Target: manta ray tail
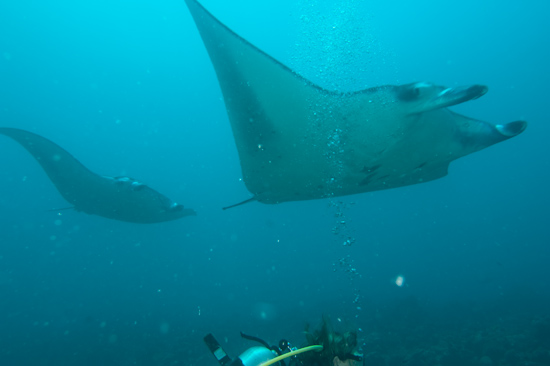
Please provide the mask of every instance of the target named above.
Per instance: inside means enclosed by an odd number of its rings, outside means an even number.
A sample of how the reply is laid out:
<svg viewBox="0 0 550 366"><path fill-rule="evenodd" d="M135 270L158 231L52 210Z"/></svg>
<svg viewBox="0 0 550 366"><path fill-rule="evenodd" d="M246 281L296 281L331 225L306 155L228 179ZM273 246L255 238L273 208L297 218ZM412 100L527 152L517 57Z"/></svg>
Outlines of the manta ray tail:
<svg viewBox="0 0 550 366"><path fill-rule="evenodd" d="M46 210L48 212L53 212L65 210L75 209L74 206L69 206L71 207L57 208Z"/></svg>
<svg viewBox="0 0 550 366"><path fill-rule="evenodd" d="M222 208L222 210L226 210L232 208L257 200L256 196L254 196L250 198L238 203L225 207Z"/></svg>

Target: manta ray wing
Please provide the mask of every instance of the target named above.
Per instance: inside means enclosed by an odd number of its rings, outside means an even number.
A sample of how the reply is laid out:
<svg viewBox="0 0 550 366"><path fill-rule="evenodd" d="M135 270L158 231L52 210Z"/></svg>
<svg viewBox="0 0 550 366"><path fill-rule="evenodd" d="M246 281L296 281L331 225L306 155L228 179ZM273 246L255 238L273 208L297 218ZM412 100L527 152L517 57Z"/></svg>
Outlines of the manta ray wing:
<svg viewBox="0 0 550 366"><path fill-rule="evenodd" d="M340 94L324 90L300 76L284 65L243 39L217 20L196 1L188 0L188 4L215 68L224 98L240 158L244 181L249 191L261 202L275 203L291 199L296 200L317 198L325 191L323 187L331 177L330 166L323 155L326 151L327 135L335 126L319 126L320 119L311 117L316 115L313 105L332 105L340 98Z"/></svg>

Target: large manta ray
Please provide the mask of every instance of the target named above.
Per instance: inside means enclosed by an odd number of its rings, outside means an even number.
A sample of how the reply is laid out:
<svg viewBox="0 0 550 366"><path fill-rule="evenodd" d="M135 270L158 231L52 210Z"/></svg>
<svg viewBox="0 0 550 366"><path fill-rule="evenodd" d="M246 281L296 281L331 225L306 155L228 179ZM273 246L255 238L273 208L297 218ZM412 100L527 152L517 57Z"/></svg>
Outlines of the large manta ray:
<svg viewBox="0 0 550 366"><path fill-rule="evenodd" d="M101 176L92 172L83 165L68 152L48 139L24 130L12 128L0 128L0 133L12 138L20 144L36 159L64 199L74 206L75 210L117 220L138 223L154 223L173 220L196 213L191 209L187 209L149 187L129 177L115 177Z"/></svg>
<svg viewBox="0 0 550 366"><path fill-rule="evenodd" d="M517 135L526 129L526 122L520 121L496 125L466 117L450 111L447 107L478 98L487 92L487 87L479 85L455 88L447 88L423 82L397 86L382 86L350 93L343 93L325 90L309 81L246 41L220 22L195 0L186 1L217 73L240 159L244 182L255 200L266 203L314 199L332 196L339 196L398 187L425 182L445 176L451 161Z"/></svg>

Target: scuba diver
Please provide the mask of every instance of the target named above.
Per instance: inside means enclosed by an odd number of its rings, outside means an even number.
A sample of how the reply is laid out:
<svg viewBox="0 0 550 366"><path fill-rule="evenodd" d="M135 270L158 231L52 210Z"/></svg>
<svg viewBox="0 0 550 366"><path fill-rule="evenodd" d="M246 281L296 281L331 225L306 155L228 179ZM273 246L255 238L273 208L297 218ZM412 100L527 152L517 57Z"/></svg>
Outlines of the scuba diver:
<svg viewBox="0 0 550 366"><path fill-rule="evenodd" d="M301 348L294 347L285 339L281 340L277 346L271 346L261 339L241 333L241 337L258 342L263 346L255 346L248 349L235 359L231 359L218 343L212 334L205 336L204 341L221 366L330 366L364 366L362 355L357 352L357 331L350 331L343 333L335 332L332 328L330 321L327 317L323 317L321 328L311 333L307 324L305 331L307 343Z"/></svg>

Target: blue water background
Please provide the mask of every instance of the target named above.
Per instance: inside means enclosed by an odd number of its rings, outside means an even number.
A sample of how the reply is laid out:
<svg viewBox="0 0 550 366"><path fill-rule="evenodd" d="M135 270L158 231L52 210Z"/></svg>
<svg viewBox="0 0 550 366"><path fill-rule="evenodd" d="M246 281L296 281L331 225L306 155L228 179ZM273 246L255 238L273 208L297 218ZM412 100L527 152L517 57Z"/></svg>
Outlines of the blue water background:
<svg viewBox="0 0 550 366"><path fill-rule="evenodd" d="M323 313L331 316L334 323L361 328L366 352L375 341L374 328L402 324L403 337L412 336L422 321L448 326L450 333L481 320L517 330L515 334L533 335L532 323L549 316L550 296L549 172L550 168L549 55L550 33L547 22L550 5L534 1L464 1L453 3L423 0L365 3L357 1L269 2L203 0L203 4L224 23L263 50L323 86L341 89L426 81L448 86L484 84L491 88L485 97L453 108L457 112L496 123L525 119L530 125L522 135L452 163L447 177L430 183L336 199L268 205L253 203L223 212L220 208L251 197L242 182L239 161L215 73L184 1L21 1L0 3L0 125L31 130L61 145L95 173L132 176L198 212L198 216L155 225L127 224L73 211L48 212L68 206L32 157L13 140L0 135L0 365L216 365L201 339L212 331L234 356L251 344L239 339L239 330L260 336L273 343L284 337L301 344L305 322L317 324ZM405 277L404 287L394 284L398 275ZM354 238L351 246L342 245L349 238Z"/></svg>

